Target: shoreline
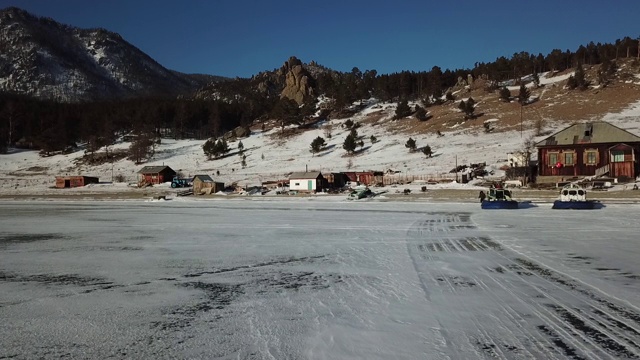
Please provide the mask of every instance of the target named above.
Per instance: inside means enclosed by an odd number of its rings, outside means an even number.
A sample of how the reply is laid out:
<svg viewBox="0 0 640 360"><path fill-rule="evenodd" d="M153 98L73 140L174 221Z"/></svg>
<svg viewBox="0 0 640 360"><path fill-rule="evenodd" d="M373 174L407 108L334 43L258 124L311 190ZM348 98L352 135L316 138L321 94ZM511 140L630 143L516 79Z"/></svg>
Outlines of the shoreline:
<svg viewBox="0 0 640 360"><path fill-rule="evenodd" d="M72 189L59 189L60 193L52 193L51 191L13 194L0 194L0 202L7 201L144 201L157 200L163 197L168 201L178 199L187 202L197 201L250 200L274 201L304 199L347 200L347 194L309 194L287 195L241 195L237 194L225 195L202 195L181 197L177 196L177 192L165 189L157 189L140 191L136 189L120 191L87 191ZM424 192L413 192L409 194L387 192L375 198L357 200L353 202L374 201L384 202L389 201L411 202L415 201L432 202L478 203L478 190L472 189L429 189ZM640 190L616 190L614 191L589 191L589 199L603 202L640 204ZM520 202L551 203L558 198L558 190L518 189L513 190L514 199Z"/></svg>

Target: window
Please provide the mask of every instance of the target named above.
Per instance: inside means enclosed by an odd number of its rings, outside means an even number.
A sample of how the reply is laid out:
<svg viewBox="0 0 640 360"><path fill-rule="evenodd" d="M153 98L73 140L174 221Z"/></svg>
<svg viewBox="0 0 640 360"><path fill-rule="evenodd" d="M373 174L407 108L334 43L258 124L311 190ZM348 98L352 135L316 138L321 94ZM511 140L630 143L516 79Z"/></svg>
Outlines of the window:
<svg viewBox="0 0 640 360"><path fill-rule="evenodd" d="M560 155L556 152L551 152L547 154L548 158L548 165L553 167L554 166L555 166L558 161L558 155Z"/></svg>
<svg viewBox="0 0 640 360"><path fill-rule="evenodd" d="M584 158L585 160L584 161L586 165L596 165L598 162L598 152L593 150L586 150L585 153Z"/></svg>
<svg viewBox="0 0 640 360"><path fill-rule="evenodd" d="M574 165L575 153L573 152L566 152L562 155L564 155L564 165L567 166L572 166Z"/></svg>
<svg viewBox="0 0 640 360"><path fill-rule="evenodd" d="M299 186L301 184L299 182L295 182L294 184L295 186Z"/></svg>
<svg viewBox="0 0 640 360"><path fill-rule="evenodd" d="M624 152L622 151L612 151L611 154L611 162L624 162Z"/></svg>

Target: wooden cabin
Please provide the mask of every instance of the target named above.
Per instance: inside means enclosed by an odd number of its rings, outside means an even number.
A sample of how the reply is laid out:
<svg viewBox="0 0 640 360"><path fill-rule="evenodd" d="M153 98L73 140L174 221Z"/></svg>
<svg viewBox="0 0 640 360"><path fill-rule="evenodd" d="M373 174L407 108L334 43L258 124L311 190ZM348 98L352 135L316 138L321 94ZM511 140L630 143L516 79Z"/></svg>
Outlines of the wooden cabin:
<svg viewBox="0 0 640 360"><path fill-rule="evenodd" d="M145 166L137 173L141 175L139 181L142 184L160 184L166 182L170 182L176 174L176 172L168 166Z"/></svg>
<svg viewBox="0 0 640 360"><path fill-rule="evenodd" d="M600 121L574 124L552 135L536 144L538 155L538 183L553 182L559 182L566 178L597 176L604 176L622 179L635 179L639 174L639 167L636 155L640 152L640 137L606 122Z"/></svg>
<svg viewBox="0 0 640 360"><path fill-rule="evenodd" d="M85 176L56 176L56 188L68 188L81 187L90 184L95 183L99 183L99 178L95 177Z"/></svg>
<svg viewBox="0 0 640 360"><path fill-rule="evenodd" d="M209 175L195 175L192 180L193 192L196 195L209 194L213 194L219 191L224 190L224 182L217 182L212 179Z"/></svg>
<svg viewBox="0 0 640 360"><path fill-rule="evenodd" d="M383 177L384 173L379 171L362 171L358 172L343 172L352 183L364 184L363 185L371 186L379 184L383 184Z"/></svg>

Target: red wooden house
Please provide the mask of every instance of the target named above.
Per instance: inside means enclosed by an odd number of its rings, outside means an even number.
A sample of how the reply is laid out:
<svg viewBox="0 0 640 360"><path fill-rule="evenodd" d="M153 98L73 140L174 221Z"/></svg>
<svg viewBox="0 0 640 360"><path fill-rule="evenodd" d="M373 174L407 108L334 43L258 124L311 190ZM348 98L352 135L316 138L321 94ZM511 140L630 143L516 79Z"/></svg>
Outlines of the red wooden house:
<svg viewBox="0 0 640 360"><path fill-rule="evenodd" d="M640 151L640 137L606 122L605 121L574 124L552 135L536 144L538 155L538 182L556 182L568 177L608 176L613 178L628 179L633 179L639 175L639 164L636 156Z"/></svg>
<svg viewBox="0 0 640 360"><path fill-rule="evenodd" d="M95 177L85 176L56 176L56 188L64 188L81 187L93 183L99 183L99 178Z"/></svg>
<svg viewBox="0 0 640 360"><path fill-rule="evenodd" d="M160 184L166 182L170 182L176 174L176 172L168 166L145 166L138 172L140 175L140 183L149 184Z"/></svg>
<svg viewBox="0 0 640 360"><path fill-rule="evenodd" d="M383 173L375 171L363 171L359 172L343 172L352 183L364 184L370 186L380 184L382 184L383 180Z"/></svg>

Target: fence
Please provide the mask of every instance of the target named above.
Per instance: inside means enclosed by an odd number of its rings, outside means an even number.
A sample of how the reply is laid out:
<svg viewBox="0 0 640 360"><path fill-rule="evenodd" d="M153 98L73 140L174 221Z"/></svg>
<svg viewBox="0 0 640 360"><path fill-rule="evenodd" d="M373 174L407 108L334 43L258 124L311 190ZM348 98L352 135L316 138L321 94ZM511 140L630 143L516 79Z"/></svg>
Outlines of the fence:
<svg viewBox="0 0 640 360"><path fill-rule="evenodd" d="M456 180L456 174L448 173L444 173L440 174L415 175L405 174L391 174L383 176L383 185L403 184L410 183L419 182L430 183L451 182ZM461 176L459 173L457 179L459 180Z"/></svg>

